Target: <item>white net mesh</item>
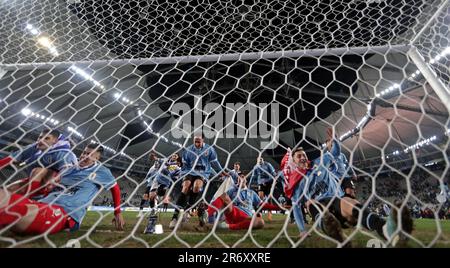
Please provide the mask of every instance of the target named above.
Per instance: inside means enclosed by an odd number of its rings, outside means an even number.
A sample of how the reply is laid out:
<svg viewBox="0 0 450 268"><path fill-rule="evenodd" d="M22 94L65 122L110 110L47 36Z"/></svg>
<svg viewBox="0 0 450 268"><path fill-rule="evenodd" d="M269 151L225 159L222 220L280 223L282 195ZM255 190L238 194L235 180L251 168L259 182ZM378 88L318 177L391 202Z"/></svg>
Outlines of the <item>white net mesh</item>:
<svg viewBox="0 0 450 268"><path fill-rule="evenodd" d="M450 35L448 29L449 1L253 1L178 1L174 3L167 1L11 1L0 1L0 152L3 159L35 142L43 128L57 129L72 141L71 149L78 157L87 144L101 144L106 148L101 163L110 169L120 187L125 229L117 231L111 226L113 199L104 187L85 203L90 206L77 231L52 234L47 230L23 236L34 223L28 210L11 213L11 194L0 195L0 247L59 247L79 241L82 247L340 247L349 242L360 247L377 244L378 238L384 246L390 244L375 232L367 230L362 222L344 230L344 241L338 241L308 216L305 230L310 236L300 236L296 225L291 219L292 207L284 203L283 179L279 179L280 163L288 148L303 147L310 160L319 157L329 128L333 129L349 162L356 172L356 197L365 209L387 218L397 200L402 208L409 208L414 219L414 230L411 235L396 228L409 238L407 247L449 246L450 231L448 191L449 171L449 75ZM195 207L188 208L178 219L173 230L168 227L181 193L183 176L169 176L173 182L158 200L156 226L162 225L162 234L144 234L152 214L146 202L140 213L141 198L149 185L146 174L154 163L147 158L150 152L166 158L175 153L186 154L194 136L200 130L205 136L205 142L214 148L223 169L211 175L199 194L201 201L210 205L224 178L219 173L231 171L235 162L239 162L242 172L252 178L257 157L261 156L275 168L268 195L279 208L270 219L267 211L257 206L257 212L263 212L264 227L258 226L259 217L250 217L251 223L240 230L230 230L219 220L199 228ZM20 165L5 164L0 171L3 192L15 182L31 175L31 164ZM248 187L258 191L256 174ZM41 167L49 167L42 161L38 161Z"/></svg>

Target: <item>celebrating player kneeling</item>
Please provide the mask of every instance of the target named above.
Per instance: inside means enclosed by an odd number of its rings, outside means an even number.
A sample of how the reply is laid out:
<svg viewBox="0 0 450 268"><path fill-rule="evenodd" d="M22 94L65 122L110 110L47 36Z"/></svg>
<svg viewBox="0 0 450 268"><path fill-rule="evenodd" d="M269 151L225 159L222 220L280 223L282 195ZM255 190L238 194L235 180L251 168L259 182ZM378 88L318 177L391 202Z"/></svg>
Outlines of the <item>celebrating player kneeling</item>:
<svg viewBox="0 0 450 268"><path fill-rule="evenodd" d="M114 211L115 216L113 220L117 229L122 230L125 223L120 211L120 189L109 169L98 162L103 151L103 147L92 144L88 144L80 156L78 164L63 171L60 175L61 179L59 185L46 197L37 201L32 200L18 194L11 193L4 189L0 189L0 228L10 227L13 232L24 234L32 234L55 233L65 229L77 230L82 222L88 208L100 190L104 188L111 189L113 197L115 210Z"/></svg>
<svg viewBox="0 0 450 268"><path fill-rule="evenodd" d="M76 165L77 161L76 157L70 149L70 142L58 130L43 129L40 134L36 142L28 146L22 151L18 151L7 157L0 160L0 169L11 163L20 166L25 166L29 178L22 179L7 186L8 190L19 194L26 195L31 198L37 198L45 196L54 187L54 183L58 183L58 173L71 166Z"/></svg>

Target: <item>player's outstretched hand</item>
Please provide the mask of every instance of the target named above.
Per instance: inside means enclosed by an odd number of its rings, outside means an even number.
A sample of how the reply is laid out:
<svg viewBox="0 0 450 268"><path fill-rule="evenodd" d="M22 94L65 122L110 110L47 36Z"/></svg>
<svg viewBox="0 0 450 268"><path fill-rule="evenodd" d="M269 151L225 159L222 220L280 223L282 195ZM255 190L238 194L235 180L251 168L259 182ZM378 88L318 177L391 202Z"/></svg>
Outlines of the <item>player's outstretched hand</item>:
<svg viewBox="0 0 450 268"><path fill-rule="evenodd" d="M117 230L123 230L124 228L125 222L123 218L122 214L118 214L113 218L112 222L115 226Z"/></svg>

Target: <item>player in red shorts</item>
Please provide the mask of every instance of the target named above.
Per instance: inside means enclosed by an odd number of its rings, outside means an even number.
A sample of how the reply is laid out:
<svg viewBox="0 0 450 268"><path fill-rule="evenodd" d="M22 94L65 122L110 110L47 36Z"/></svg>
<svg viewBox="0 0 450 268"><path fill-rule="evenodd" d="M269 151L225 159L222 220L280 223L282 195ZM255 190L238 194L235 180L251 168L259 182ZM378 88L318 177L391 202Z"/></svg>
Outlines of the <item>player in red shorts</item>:
<svg viewBox="0 0 450 268"><path fill-rule="evenodd" d="M246 178L242 173L238 179L239 186L235 186L231 181L227 184L232 188L227 190L221 187L216 194L220 194L220 196L214 200L208 208L208 223L214 223L215 218L214 214L224 208L225 223L220 223L218 227L234 230L248 229L251 225L253 216L255 216L252 227L254 229L260 229L264 227L264 221L260 213L255 213L258 208L270 210L280 210L278 206L264 202L260 198L256 192L251 189L247 188ZM232 180L229 176L227 180ZM219 191L224 191L221 195Z"/></svg>
<svg viewBox="0 0 450 268"><path fill-rule="evenodd" d="M7 157L0 160L0 169L12 163L19 166L24 166L29 177L15 182L7 186L9 191L28 196L32 198L36 198L44 196L52 189L53 183L59 172L74 165L76 165L77 161L76 157L70 149L70 143L58 130L43 129L36 142L26 147L24 150L16 152Z"/></svg>
<svg viewBox="0 0 450 268"><path fill-rule="evenodd" d="M55 189L46 197L37 201L32 200L19 194L11 193L4 189L0 189L0 229L7 228L16 233L23 234L34 234L55 233L65 229L69 229L74 230L78 229L86 213L88 207L102 189L110 189L112 193L115 208L113 221L118 229L122 230L125 223L120 212L120 189L109 169L108 169L98 162L103 151L103 147L93 144L89 144L81 154L78 165L69 168L65 170L60 174L61 180L58 188Z"/></svg>

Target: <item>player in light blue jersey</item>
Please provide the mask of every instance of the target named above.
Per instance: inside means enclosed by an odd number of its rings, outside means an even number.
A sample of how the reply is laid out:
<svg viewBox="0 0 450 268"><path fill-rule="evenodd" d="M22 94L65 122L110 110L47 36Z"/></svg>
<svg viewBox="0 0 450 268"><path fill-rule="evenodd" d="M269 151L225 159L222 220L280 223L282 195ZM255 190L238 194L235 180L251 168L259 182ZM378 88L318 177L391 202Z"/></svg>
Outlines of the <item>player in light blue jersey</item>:
<svg viewBox="0 0 450 268"><path fill-rule="evenodd" d="M409 209L405 206L401 211L401 225L397 221L397 208L393 208L391 213L387 221L379 215L372 213L355 199L345 196L334 174L337 166L333 166L334 161L334 157L340 154L340 146L337 140L333 138L333 150L322 154L320 158L314 161L314 167L307 173L305 178L299 183L304 190L302 192L306 201L306 206L314 221L318 221L319 227L330 237L341 243L346 241L341 228L356 226L359 222L366 229L375 231L384 239L395 245L402 236L396 232L399 224L404 232L411 233L413 228L413 224ZM307 157L305 154L300 157ZM349 246L349 243L343 246ZM401 207L398 203L397 207Z"/></svg>
<svg viewBox="0 0 450 268"><path fill-rule="evenodd" d="M54 180L59 172L78 163L76 157L70 149L70 142L57 130L44 129L38 137L37 142L28 146L22 151L17 151L11 155L12 161L19 164L19 166L25 166L29 177L13 183L7 186L9 191L24 195L28 195L33 198L47 194L57 181Z"/></svg>
<svg viewBox="0 0 450 268"><path fill-rule="evenodd" d="M65 229L77 230L82 222L88 207L99 193L102 189L110 189L113 195L114 206L115 208L113 222L119 230L122 230L125 223L120 212L120 189L109 169L108 169L98 162L103 151L103 147L89 143L81 154L78 165L69 168L62 171L60 175L61 179L58 187L54 189L48 196L38 201L34 201L18 194L11 194L4 190L0 190L0 200L2 200L0 207L0 227L11 227L11 230L17 233L32 234L55 233Z"/></svg>
<svg viewBox="0 0 450 268"><path fill-rule="evenodd" d="M329 138L326 142L326 147L328 151L333 155L336 168L332 171L336 177L340 179L341 187L344 191L344 195L351 198L356 198L355 186L353 180L356 180L357 178L355 171L349 163L346 156L342 151L337 155L334 144L337 142Z"/></svg>
<svg viewBox="0 0 450 268"><path fill-rule="evenodd" d="M263 157L258 157L257 162L252 171L252 176L251 176L249 185L256 181L258 185L258 193L259 197L263 200L267 199L271 203L271 199L269 198L273 183L276 176L275 170L272 165L268 162L264 161ZM268 213L268 220L271 221L272 219L272 214L270 210Z"/></svg>
<svg viewBox="0 0 450 268"><path fill-rule="evenodd" d="M231 189L222 193L215 193L219 197L213 200L207 210L208 222L212 224L218 218L216 216L220 210L224 209L225 223L218 224L219 228L223 228L233 230L244 230L249 228L251 224L253 229L260 229L264 227L264 221L260 213L256 213L257 209L280 210L278 206L270 204L260 199L257 193L253 190L247 187L246 177L242 173L238 179L238 185L232 184ZM220 187L218 191L225 190ZM254 219L252 224L252 217Z"/></svg>
<svg viewBox="0 0 450 268"><path fill-rule="evenodd" d="M182 166L180 176L183 179L181 192L176 202L176 209L169 226L171 229L175 228L179 214L179 209L186 209L195 207L199 203L197 210L200 221L200 225L204 225L204 222L202 222L204 210L203 205L199 202L203 189L203 187L211 175L213 169L218 172L222 172L221 175L228 175L225 171L224 173L220 163L217 158L216 150L212 146L205 144L202 135L198 134L194 136L193 142L194 144L186 148L182 155Z"/></svg>
<svg viewBox="0 0 450 268"><path fill-rule="evenodd" d="M179 155L176 153L171 155L170 159L163 159L163 162L161 163L161 167L155 176L154 175L152 180L149 192L149 197L150 207L152 210L155 206L156 197L158 196L163 199L167 199L163 202L168 202L166 194L171 185L177 180L180 175L181 167L180 168L181 163L179 161Z"/></svg>
<svg viewBox="0 0 450 268"><path fill-rule="evenodd" d="M163 166L164 159L160 158L157 157L156 153L152 151L149 156L150 161L154 163L147 173L146 178L147 185L144 193L140 203L140 209L138 214L137 217L141 217L143 216L143 212L142 212L146 202L149 200L150 190L151 190L154 179L160 172Z"/></svg>
<svg viewBox="0 0 450 268"><path fill-rule="evenodd" d="M233 166L233 170L230 171L229 174L233 180L233 181L237 186L238 182L238 178L242 172L240 169L240 162L235 162Z"/></svg>

